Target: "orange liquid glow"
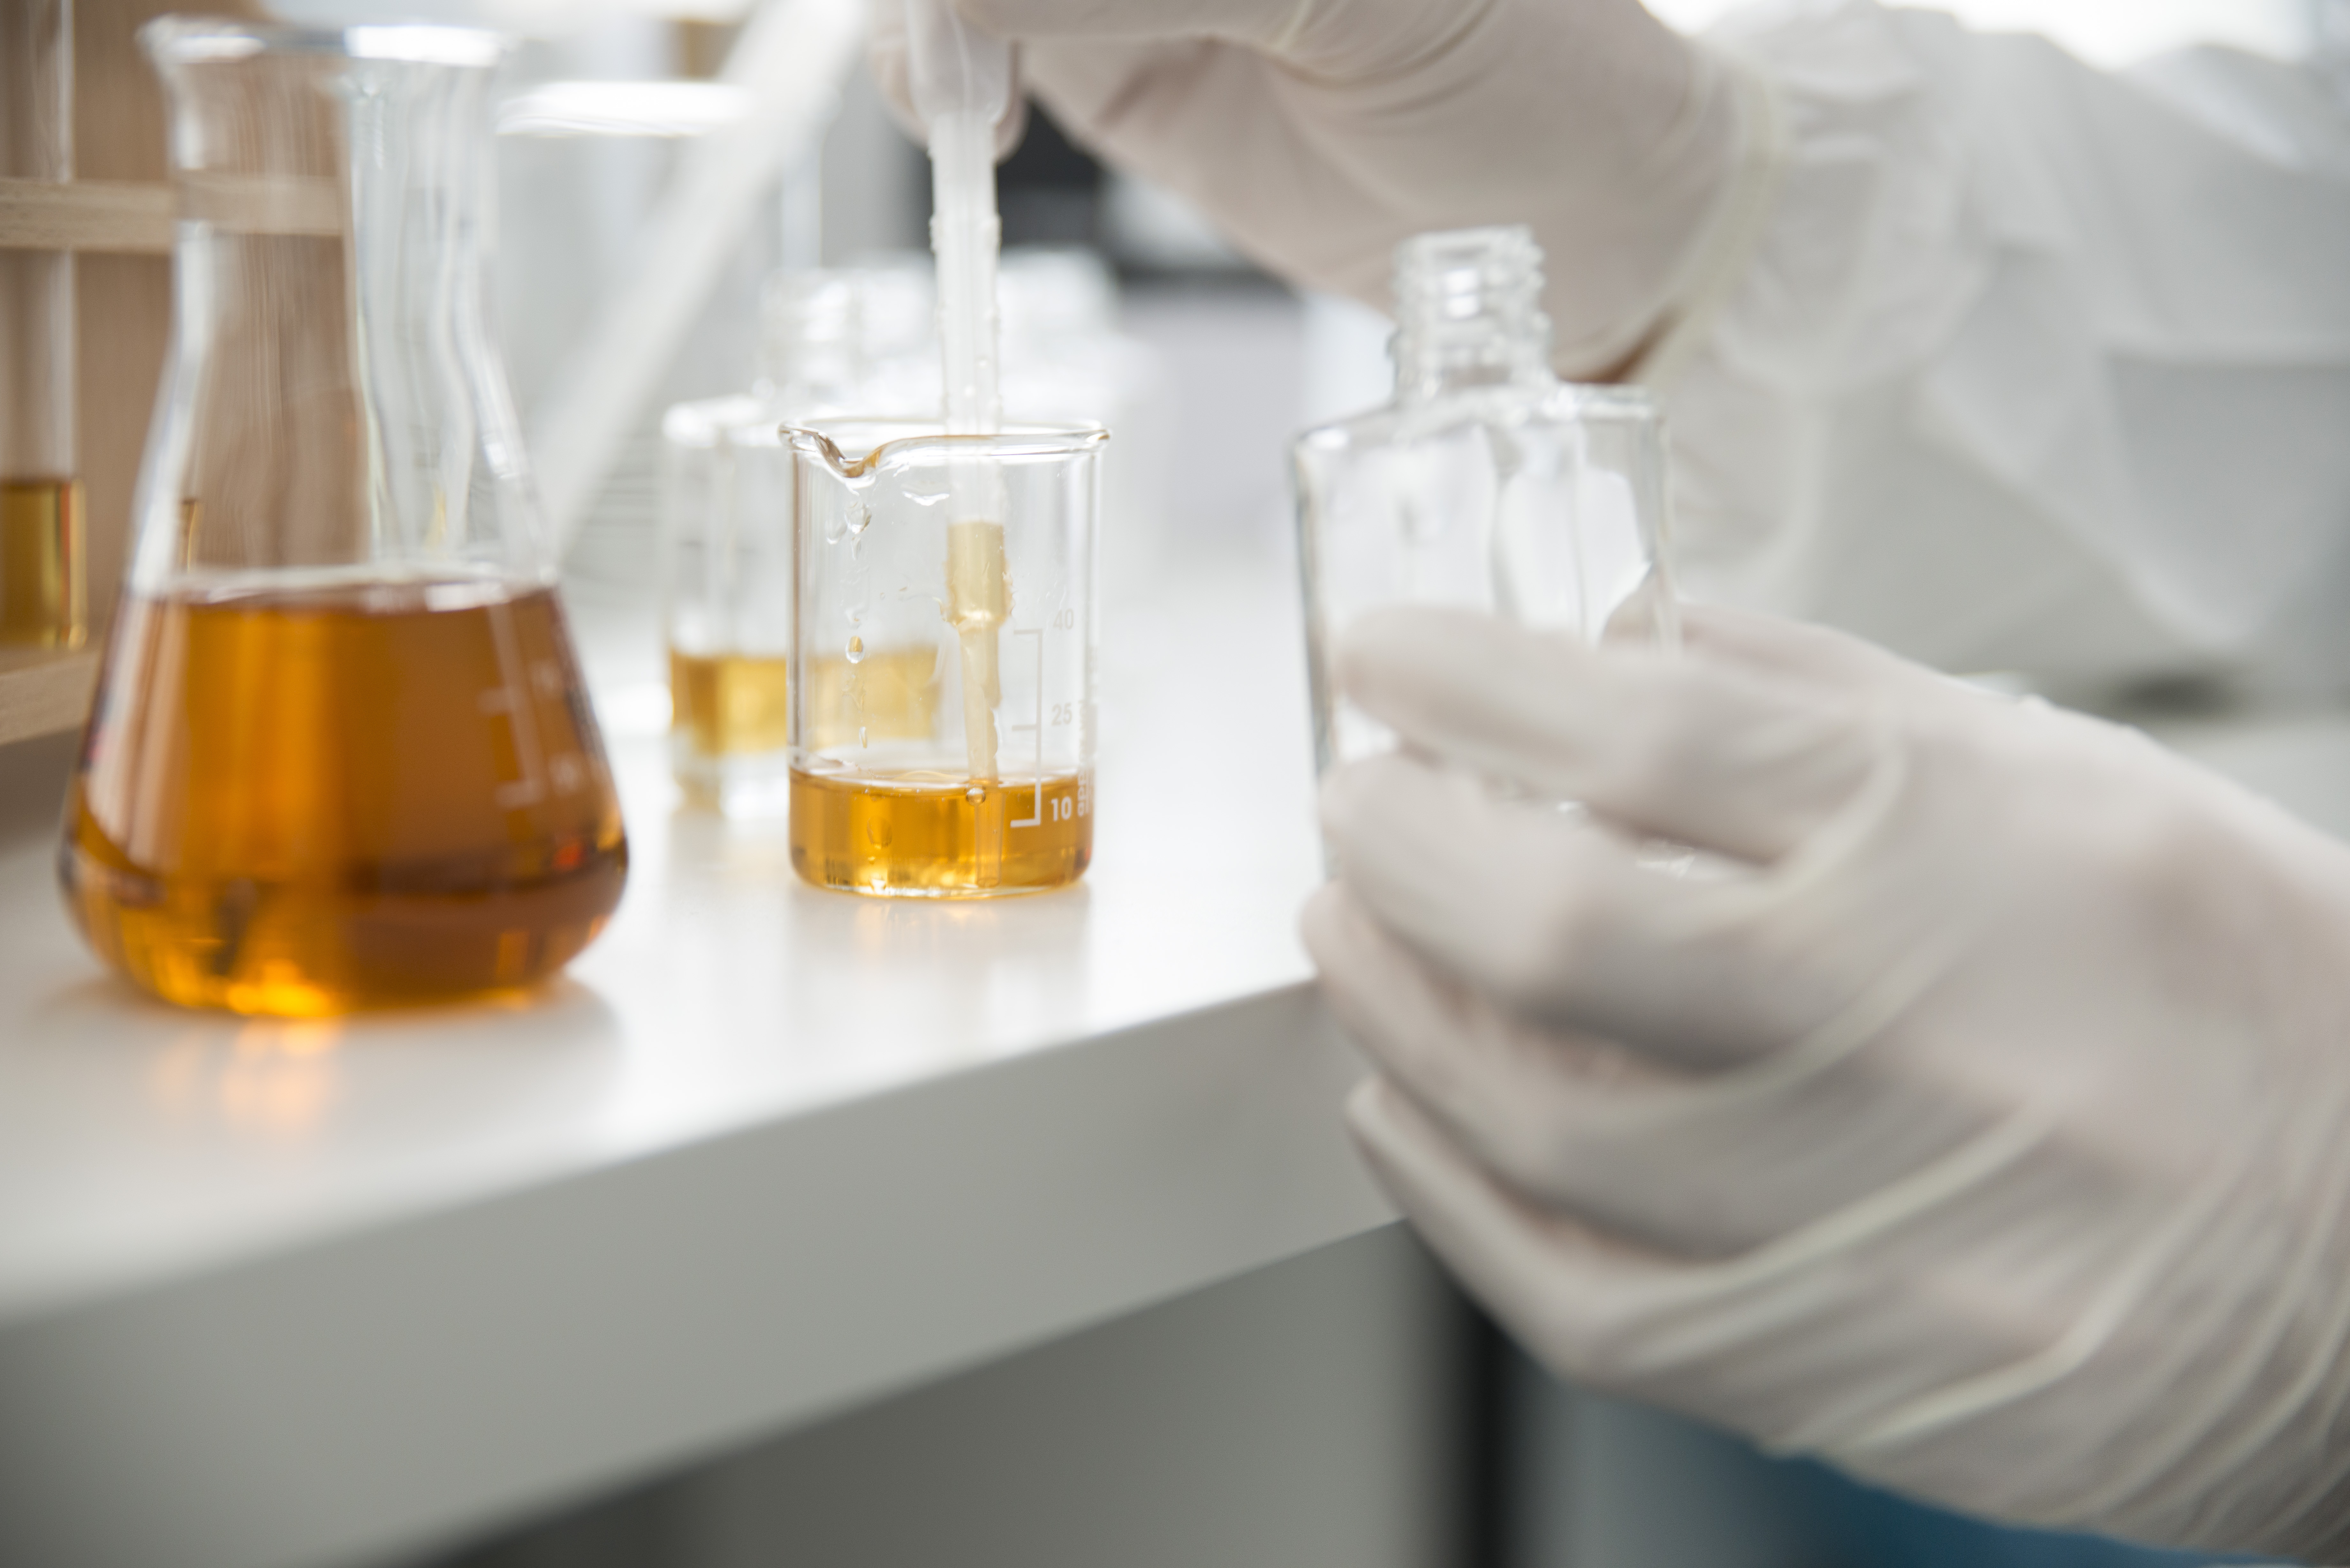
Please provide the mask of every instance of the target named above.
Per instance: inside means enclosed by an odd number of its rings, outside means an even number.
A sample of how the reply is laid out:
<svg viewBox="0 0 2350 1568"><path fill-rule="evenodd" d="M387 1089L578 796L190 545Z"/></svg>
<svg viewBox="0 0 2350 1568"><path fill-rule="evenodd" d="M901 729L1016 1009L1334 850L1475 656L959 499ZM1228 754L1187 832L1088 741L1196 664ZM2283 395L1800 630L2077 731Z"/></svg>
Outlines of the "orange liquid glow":
<svg viewBox="0 0 2350 1568"><path fill-rule="evenodd" d="M1076 881L1090 863L1093 834L1091 774L1064 774L1042 780L979 783L940 772L821 775L795 770L791 776L789 837L793 864L804 878L823 887L874 894L922 897L983 897L1045 890Z"/></svg>
<svg viewBox="0 0 2350 1568"><path fill-rule="evenodd" d="M130 980L174 1003L304 1017L509 992L550 977L593 940L619 899L628 859L618 802L557 602L551 591L445 582L126 599L68 805L59 869L67 900L90 946Z"/></svg>
<svg viewBox="0 0 2350 1568"><path fill-rule="evenodd" d="M88 634L84 508L80 483L68 479L0 480L0 646L64 649L80 648Z"/></svg>

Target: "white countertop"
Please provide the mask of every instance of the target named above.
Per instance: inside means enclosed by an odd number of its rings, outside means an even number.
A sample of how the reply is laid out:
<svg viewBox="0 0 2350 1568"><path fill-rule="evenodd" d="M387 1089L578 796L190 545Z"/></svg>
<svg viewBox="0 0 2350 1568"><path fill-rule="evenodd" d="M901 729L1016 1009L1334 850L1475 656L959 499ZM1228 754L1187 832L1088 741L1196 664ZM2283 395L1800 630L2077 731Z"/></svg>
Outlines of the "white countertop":
<svg viewBox="0 0 2350 1568"><path fill-rule="evenodd" d="M891 903L813 890L792 876L781 830L680 810L667 775L650 624L585 596L575 604L623 791L633 855L628 895L609 930L535 1005L287 1024L174 1012L106 977L72 935L51 888L53 831L36 816L0 840L0 1563L265 1568L387 1558L692 1459L1350 1234L1387 1217L1346 1147L1336 1107L1357 1067L1318 1012L1293 924L1318 873L1294 581L1284 560L1231 556L1120 611L1106 642L1096 863L1076 889L987 904Z"/></svg>

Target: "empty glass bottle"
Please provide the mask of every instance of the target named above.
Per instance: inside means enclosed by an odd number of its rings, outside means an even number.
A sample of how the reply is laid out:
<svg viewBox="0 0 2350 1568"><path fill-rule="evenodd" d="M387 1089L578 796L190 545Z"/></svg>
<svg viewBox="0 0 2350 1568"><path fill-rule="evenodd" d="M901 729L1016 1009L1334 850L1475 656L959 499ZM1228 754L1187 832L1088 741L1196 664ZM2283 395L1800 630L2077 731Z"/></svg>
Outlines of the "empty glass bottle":
<svg viewBox="0 0 2350 1568"><path fill-rule="evenodd" d="M1324 769L1392 747L1393 734L1338 693L1330 668L1337 641L1357 616L1381 606L1413 602L1472 608L1590 642L1628 621L1669 646L1679 635L1668 548L1665 448L1660 411L1648 393L1636 388L1562 384L1549 367L1550 326L1540 309L1542 254L1526 228L1495 227L1422 234L1399 245L1396 257L1395 398L1389 406L1306 432L1293 444L1317 765Z"/></svg>
<svg viewBox="0 0 2350 1568"><path fill-rule="evenodd" d="M549 976L588 943L619 901L627 864L618 801L555 590L550 541L535 501L484 302L490 186L487 112L499 42L487 34L426 26L370 26L329 33L167 17L140 35L169 94L171 157L182 202L172 349L136 497L131 559L68 812L59 868L68 901L94 949L133 981L172 1002L266 1013L309 1014L510 991Z"/></svg>

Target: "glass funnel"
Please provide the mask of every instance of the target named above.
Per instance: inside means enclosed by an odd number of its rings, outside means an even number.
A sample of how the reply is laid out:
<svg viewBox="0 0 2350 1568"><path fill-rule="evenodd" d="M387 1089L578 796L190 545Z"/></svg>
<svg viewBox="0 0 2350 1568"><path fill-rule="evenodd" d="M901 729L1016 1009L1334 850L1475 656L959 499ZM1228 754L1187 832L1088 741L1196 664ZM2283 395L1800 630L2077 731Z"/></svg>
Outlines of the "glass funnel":
<svg viewBox="0 0 2350 1568"><path fill-rule="evenodd" d="M68 902L92 946L119 971L169 1001L263 1013L310 1014L511 991L551 975L592 940L620 898L627 856L617 799L554 586L554 565L487 319L484 287L491 202L487 109L500 45L484 33L414 26L317 32L167 17L140 34L168 93L171 159L181 198L172 344L136 496L131 558L68 810L59 868Z"/></svg>

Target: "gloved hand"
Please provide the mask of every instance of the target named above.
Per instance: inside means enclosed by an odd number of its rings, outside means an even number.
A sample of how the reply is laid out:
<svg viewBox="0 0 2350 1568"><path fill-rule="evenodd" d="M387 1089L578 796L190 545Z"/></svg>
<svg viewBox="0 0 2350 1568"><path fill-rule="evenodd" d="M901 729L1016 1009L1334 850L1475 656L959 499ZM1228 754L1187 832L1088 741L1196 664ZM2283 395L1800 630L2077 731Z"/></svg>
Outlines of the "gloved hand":
<svg viewBox="0 0 2350 1568"><path fill-rule="evenodd" d="M1751 127L1730 76L1630 0L1483 0L1474 5L1430 5L1419 0L961 0L963 15L991 32L1020 41L1024 81L1077 140L1192 201L1243 250L1283 276L1388 307L1388 259L1395 244L1422 231L1503 223L1528 223L1545 251L1556 363L1568 375L1594 375L1628 358L1700 285L1718 231L1732 224L1725 187ZM871 56L879 81L901 109L906 101L902 0L873 0Z"/></svg>
<svg viewBox="0 0 2350 1568"><path fill-rule="evenodd" d="M2124 728L1984 696L1842 637L1762 618L1693 609L1686 657L1579 647L1463 613L1410 608L1366 617L1340 650L1343 686L1412 749L1333 774L1323 808L1342 875L1310 903L1304 926L1331 1005L1380 1068L1349 1109L1374 1169L1432 1245L1533 1351L1568 1376L1714 1420L1925 1498L1990 1515L2183 1544L2345 1560L2350 1517L2350 849ZM1704 852L1695 869L1659 869L1659 837Z"/></svg>

